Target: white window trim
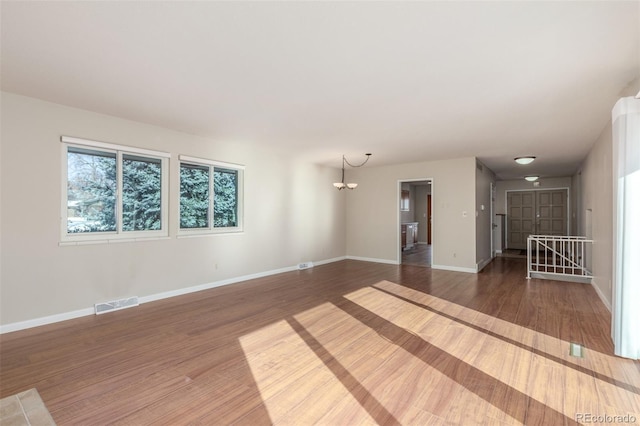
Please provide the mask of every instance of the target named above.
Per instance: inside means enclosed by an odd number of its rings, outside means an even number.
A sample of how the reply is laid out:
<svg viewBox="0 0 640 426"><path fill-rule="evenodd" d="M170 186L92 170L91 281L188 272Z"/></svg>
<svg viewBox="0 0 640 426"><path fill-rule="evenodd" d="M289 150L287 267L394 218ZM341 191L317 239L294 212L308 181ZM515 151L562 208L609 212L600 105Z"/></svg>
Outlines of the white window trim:
<svg viewBox="0 0 640 426"><path fill-rule="evenodd" d="M216 167L239 170L245 170L245 166L240 164L219 161L199 158L182 155L179 155L180 162L191 163L206 165L211 165Z"/></svg>
<svg viewBox="0 0 640 426"><path fill-rule="evenodd" d="M122 151L128 153L138 154L162 158L170 158L172 154L165 152L157 151L139 148L96 141L66 136L61 136L61 142L73 145L78 145L86 147L97 148L115 151Z"/></svg>
<svg viewBox="0 0 640 426"><path fill-rule="evenodd" d="M213 227L213 214L210 218L210 226L206 228L181 228L180 223L180 190L178 189L177 219L178 238L212 235L233 234L240 234L244 232L244 174L245 166L240 164L219 161L194 157L183 155L179 155L178 174L178 187L180 189L180 167L183 163L210 166L214 169L221 168L237 171L237 177L238 181L237 186L237 204L238 226L234 227ZM213 212L213 180L211 180L210 185L211 194L210 199L210 208ZM213 174L211 174L211 179L213 179Z"/></svg>
<svg viewBox="0 0 640 426"><path fill-rule="evenodd" d="M62 197L61 204L60 227L61 232L60 241L60 246L89 244L155 240L169 238L169 180L170 168L169 161L171 157L170 153L163 152L107 143L72 137L61 136L61 148L61 191ZM68 152L68 147L79 147L96 149L102 151L115 153L117 160L117 183L118 187L116 196L117 222L117 227L119 231L94 233L67 233L68 210L67 206ZM161 180L161 229L149 231L122 231L121 201L122 193L122 157L127 154L139 155L160 160L162 169Z"/></svg>

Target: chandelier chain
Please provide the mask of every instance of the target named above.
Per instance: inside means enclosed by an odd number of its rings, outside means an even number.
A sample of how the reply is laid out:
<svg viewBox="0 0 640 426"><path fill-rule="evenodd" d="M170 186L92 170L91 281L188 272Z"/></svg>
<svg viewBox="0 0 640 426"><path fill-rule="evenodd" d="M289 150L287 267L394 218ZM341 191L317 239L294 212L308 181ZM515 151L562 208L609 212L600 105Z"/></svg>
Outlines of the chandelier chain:
<svg viewBox="0 0 640 426"><path fill-rule="evenodd" d="M348 161L344 155L343 156L343 163L345 163L351 167L358 168L356 167L360 167L366 164L368 161L371 155L372 154L365 154L366 156L366 158L361 164L357 165L352 164Z"/></svg>

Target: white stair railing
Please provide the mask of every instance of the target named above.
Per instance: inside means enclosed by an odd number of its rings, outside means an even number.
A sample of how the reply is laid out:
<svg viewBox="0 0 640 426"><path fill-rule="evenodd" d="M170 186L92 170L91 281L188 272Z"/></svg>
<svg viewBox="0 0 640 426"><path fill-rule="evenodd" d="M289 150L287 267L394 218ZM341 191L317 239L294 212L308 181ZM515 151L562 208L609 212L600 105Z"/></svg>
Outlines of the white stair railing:
<svg viewBox="0 0 640 426"><path fill-rule="evenodd" d="M528 266L527 279L530 279L532 274L539 274L552 275L562 277L579 277L590 278L592 274L587 268L585 263L587 247L587 244L592 244L594 240L589 240L585 237L575 236L560 236L530 235L527 240L527 260Z"/></svg>

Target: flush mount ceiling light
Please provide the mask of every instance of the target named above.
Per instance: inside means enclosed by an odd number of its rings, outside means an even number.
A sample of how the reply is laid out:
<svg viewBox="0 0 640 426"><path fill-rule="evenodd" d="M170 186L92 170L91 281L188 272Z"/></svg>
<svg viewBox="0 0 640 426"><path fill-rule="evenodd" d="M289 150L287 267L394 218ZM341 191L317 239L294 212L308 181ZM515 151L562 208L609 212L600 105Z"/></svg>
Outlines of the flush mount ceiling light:
<svg viewBox="0 0 640 426"><path fill-rule="evenodd" d="M520 164L524 165L529 164L534 161L536 157L534 156L525 156L521 157L517 157L513 160L519 164Z"/></svg>
<svg viewBox="0 0 640 426"><path fill-rule="evenodd" d="M526 180L531 182L535 181L539 179L539 176L525 176L525 178Z"/></svg>
<svg viewBox="0 0 640 426"><path fill-rule="evenodd" d="M343 162L342 165L342 178L341 182L332 183L339 191L346 188L351 190L355 189L358 185L357 183L347 183L345 184L344 180L345 164L355 168L356 167L360 167L367 163L369 159L372 154L367 152L366 159L360 164L356 165L352 164L346 159L344 155L342 157Z"/></svg>

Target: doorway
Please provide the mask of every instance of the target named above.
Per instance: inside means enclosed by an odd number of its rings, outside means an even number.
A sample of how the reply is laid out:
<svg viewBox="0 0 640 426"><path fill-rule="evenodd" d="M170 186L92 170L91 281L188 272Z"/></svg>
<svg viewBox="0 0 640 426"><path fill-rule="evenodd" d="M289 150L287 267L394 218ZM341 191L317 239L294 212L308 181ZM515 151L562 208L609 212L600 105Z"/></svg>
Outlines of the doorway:
<svg viewBox="0 0 640 426"><path fill-rule="evenodd" d="M398 231L399 235L398 242L398 259L400 264L424 267L431 267L433 255L433 217L432 213L433 193L433 184L431 179L418 179L398 181Z"/></svg>
<svg viewBox="0 0 640 426"><path fill-rule="evenodd" d="M514 191L507 191L507 249L527 250L527 239L529 235L568 235L568 188L561 189Z"/></svg>
<svg viewBox="0 0 640 426"><path fill-rule="evenodd" d="M496 243L495 239L496 235L496 230L498 226L496 222L495 210L496 190L496 186L494 182L490 182L490 221L491 225L490 234L490 253L491 259L496 258Z"/></svg>

